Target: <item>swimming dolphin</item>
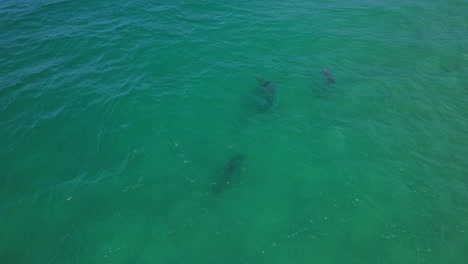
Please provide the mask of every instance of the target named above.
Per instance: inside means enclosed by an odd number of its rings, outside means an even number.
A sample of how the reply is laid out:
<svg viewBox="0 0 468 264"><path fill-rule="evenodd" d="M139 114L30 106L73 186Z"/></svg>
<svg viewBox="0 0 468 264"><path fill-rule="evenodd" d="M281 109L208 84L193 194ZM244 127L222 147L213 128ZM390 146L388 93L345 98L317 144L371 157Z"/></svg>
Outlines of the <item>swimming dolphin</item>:
<svg viewBox="0 0 468 264"><path fill-rule="evenodd" d="M268 103L271 107L273 104L276 91L276 87L275 84L271 83L272 82L267 81L262 77L258 75L256 75L255 78L261 83L260 90L262 96Z"/></svg>
<svg viewBox="0 0 468 264"><path fill-rule="evenodd" d="M237 174L244 161L245 157L245 155L241 154L237 154L231 158L225 166L224 169L223 173L219 176L217 180L211 184L211 190L214 195L220 194L226 190L230 185L234 175Z"/></svg>
<svg viewBox="0 0 468 264"><path fill-rule="evenodd" d="M335 83L335 78L331 72L325 67L323 67L322 70L322 74L326 77L329 84L331 84Z"/></svg>

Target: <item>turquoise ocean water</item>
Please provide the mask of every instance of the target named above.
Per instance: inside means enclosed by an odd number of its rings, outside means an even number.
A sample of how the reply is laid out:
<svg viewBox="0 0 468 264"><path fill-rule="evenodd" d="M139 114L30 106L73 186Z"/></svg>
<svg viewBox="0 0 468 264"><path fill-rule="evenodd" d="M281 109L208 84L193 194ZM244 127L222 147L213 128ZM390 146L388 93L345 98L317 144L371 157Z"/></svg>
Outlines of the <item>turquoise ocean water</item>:
<svg viewBox="0 0 468 264"><path fill-rule="evenodd" d="M468 3L463 0L372 1L368 0L336 1L225 1L145 1L141 0L117 1L4 0L0 2L0 263L468 263L468 16ZM266 101L256 74L276 85L272 105ZM330 85L321 73L323 66L333 72L336 82Z"/></svg>

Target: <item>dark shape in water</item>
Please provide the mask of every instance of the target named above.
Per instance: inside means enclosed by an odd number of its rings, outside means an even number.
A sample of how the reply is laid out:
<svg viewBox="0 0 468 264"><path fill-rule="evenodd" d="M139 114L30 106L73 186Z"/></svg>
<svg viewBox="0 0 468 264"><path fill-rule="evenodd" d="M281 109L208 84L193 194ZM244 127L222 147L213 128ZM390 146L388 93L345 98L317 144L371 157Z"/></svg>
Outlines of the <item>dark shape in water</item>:
<svg viewBox="0 0 468 264"><path fill-rule="evenodd" d="M272 106L275 98L276 88L275 84L271 83L272 82L267 81L262 77L258 75L256 75L255 78L261 83L260 90L261 96L267 101L270 106Z"/></svg>
<svg viewBox="0 0 468 264"><path fill-rule="evenodd" d="M322 70L322 74L326 77L329 84L331 84L335 83L335 78L331 72L325 67L323 67Z"/></svg>
<svg viewBox="0 0 468 264"><path fill-rule="evenodd" d="M216 180L216 181L211 184L211 190L213 194L220 194L226 190L231 184L233 179L233 177L239 170L245 158L245 155L241 154L236 154L235 156L231 158L225 166L224 169L223 174L220 175Z"/></svg>

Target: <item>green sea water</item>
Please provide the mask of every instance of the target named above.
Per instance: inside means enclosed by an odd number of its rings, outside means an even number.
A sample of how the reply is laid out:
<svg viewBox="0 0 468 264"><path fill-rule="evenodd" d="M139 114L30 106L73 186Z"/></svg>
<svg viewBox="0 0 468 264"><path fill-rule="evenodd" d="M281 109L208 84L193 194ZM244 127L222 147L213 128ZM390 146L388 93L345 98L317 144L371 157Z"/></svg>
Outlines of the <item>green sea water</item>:
<svg viewBox="0 0 468 264"><path fill-rule="evenodd" d="M4 0L0 2L0 263L355 263L468 263L468 2L463 0L372 1L368 0L335 1L261 0L246 1L204 0L145 1L141 0L117 1ZM275 84L274 102L270 105L264 98L256 74ZM326 66L337 80L330 84L321 72ZM220 192L212 192L215 184L224 185ZM231 162L238 153L245 158L239 162Z"/></svg>

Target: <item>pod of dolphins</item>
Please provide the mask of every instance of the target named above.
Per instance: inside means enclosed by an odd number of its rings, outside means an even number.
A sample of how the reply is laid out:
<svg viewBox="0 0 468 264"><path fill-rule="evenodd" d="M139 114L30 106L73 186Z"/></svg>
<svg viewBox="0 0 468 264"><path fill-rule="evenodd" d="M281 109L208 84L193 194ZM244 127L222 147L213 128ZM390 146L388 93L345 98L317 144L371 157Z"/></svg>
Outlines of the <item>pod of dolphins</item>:
<svg viewBox="0 0 468 264"><path fill-rule="evenodd" d="M211 192L215 195L220 195L231 186L234 184L235 179L242 169L246 156L238 153L229 159L227 163L225 164L223 172L219 175L216 178L210 185ZM259 93L266 102L269 107L273 107L275 99L276 91L276 85L266 80L262 77L258 75L254 76L259 83ZM330 85L335 83L335 78L331 71L327 68L323 66L321 73L326 79L328 84Z"/></svg>

